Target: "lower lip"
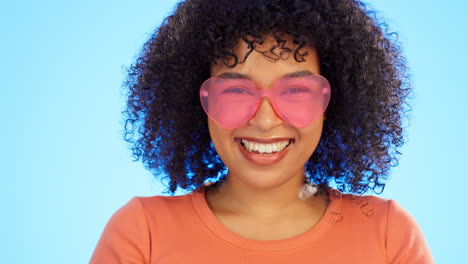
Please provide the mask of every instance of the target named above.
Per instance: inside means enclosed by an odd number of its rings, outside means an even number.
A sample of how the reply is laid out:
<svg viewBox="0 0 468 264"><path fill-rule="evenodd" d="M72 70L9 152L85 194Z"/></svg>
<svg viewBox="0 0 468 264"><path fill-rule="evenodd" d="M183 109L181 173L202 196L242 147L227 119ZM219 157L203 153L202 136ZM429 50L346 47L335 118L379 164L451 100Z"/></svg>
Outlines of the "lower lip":
<svg viewBox="0 0 468 264"><path fill-rule="evenodd" d="M241 145L240 140L236 140L238 146L242 154L243 154L246 159L257 165L262 165L262 166L275 164L276 163L280 161L288 152L291 146L294 142L292 142L284 149L280 152L273 154L267 154L265 155L249 152Z"/></svg>

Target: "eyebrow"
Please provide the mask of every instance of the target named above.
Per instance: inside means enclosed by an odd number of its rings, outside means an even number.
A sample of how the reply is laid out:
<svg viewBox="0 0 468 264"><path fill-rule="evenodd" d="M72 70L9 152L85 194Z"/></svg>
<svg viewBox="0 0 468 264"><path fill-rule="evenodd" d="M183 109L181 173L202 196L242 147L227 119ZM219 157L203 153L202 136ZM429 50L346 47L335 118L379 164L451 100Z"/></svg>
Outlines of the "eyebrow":
<svg viewBox="0 0 468 264"><path fill-rule="evenodd" d="M238 72L226 72L216 76L218 77L226 79L251 79L249 75L240 73ZM299 78L304 76L313 74L313 73L307 70L302 70L304 71L299 71L288 73L285 74L280 77L283 78L287 78L285 77L294 78Z"/></svg>

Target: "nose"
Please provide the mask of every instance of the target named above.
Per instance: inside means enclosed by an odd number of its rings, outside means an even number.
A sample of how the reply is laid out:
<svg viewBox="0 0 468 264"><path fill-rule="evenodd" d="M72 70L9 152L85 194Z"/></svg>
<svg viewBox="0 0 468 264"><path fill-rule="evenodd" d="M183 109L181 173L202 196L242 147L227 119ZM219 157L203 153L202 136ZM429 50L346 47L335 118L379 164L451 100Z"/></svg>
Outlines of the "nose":
<svg viewBox="0 0 468 264"><path fill-rule="evenodd" d="M249 124L255 126L259 128L263 131L267 131L283 123L283 120L277 115L270 102L267 98L262 98L260 104L260 105L253 117L249 120Z"/></svg>

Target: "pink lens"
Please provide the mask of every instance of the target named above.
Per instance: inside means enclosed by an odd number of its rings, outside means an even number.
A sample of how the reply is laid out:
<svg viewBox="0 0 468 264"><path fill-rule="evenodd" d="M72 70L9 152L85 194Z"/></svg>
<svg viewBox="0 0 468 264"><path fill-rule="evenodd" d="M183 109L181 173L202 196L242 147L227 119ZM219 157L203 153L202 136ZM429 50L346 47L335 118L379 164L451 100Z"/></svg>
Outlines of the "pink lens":
<svg viewBox="0 0 468 264"><path fill-rule="evenodd" d="M270 99L275 110L282 119L296 127L305 127L317 120L327 107L330 99L331 91L328 81L323 77L319 75L308 75L300 78L283 78L278 81L273 88L274 92Z"/></svg>
<svg viewBox="0 0 468 264"><path fill-rule="evenodd" d="M225 79L217 77L213 77L205 81L200 88L200 97L201 103L205 111L210 118L219 125L229 129L234 129L245 125L255 114L259 106L262 97L268 98L275 111L280 118L294 126L299 127L305 127L313 123L325 110L329 102L331 93L330 85L326 79L319 75L309 75L299 78L283 78L276 82L271 89L257 89L254 83L247 79Z"/></svg>

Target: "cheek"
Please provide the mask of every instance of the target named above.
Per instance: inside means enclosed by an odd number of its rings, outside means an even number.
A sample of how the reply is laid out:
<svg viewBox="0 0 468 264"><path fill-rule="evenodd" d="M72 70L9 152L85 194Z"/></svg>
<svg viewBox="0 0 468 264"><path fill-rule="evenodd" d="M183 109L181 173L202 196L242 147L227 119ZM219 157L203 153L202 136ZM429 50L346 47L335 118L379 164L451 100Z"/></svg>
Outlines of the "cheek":
<svg viewBox="0 0 468 264"><path fill-rule="evenodd" d="M306 150L307 148L308 152L313 152L318 144L322 135L323 124L323 120L319 120L319 121L309 127L303 129L300 133L302 135L302 139L307 143L303 144L306 145Z"/></svg>
<svg viewBox="0 0 468 264"><path fill-rule="evenodd" d="M221 127L209 119L208 122L208 126L210 134L211 139L215 147L215 148L219 155L221 155L220 153L224 152L225 148L229 146L229 141L231 138L231 131Z"/></svg>
<svg viewBox="0 0 468 264"><path fill-rule="evenodd" d="M217 129L212 121L208 118L208 127L210 135L210 137L212 141L216 148L217 143L217 139L219 138L218 134Z"/></svg>
<svg viewBox="0 0 468 264"><path fill-rule="evenodd" d="M223 163L229 168L235 166L233 153L234 151L233 147L236 147L232 134L232 130L229 130L219 126L215 123L209 120L208 124L210 135L212 141L217 154Z"/></svg>

